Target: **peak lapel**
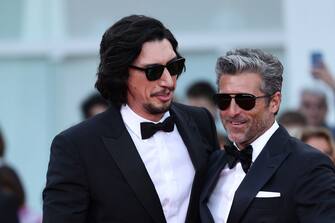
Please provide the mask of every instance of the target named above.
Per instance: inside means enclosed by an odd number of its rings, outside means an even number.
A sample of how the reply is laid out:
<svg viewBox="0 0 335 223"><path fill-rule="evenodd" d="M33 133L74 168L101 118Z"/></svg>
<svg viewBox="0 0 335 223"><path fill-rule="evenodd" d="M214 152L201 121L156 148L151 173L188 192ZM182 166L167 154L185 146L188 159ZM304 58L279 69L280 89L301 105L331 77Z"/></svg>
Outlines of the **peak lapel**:
<svg viewBox="0 0 335 223"><path fill-rule="evenodd" d="M200 202L201 221L203 222L210 223L214 223L214 220L207 205L209 199L212 192L213 191L220 176L220 173L227 163L227 157L224 152L225 151L219 150L217 150L211 155L209 163L210 163L210 166L208 170L207 175L205 182L205 184L201 193Z"/></svg>
<svg viewBox="0 0 335 223"><path fill-rule="evenodd" d="M286 149L285 145L289 136L287 132L281 127L273 134L273 135L265 146L260 154L255 161L248 173L243 180L235 193L233 203L229 215L227 222L230 223L240 222L240 221L252 201L256 196L258 192L265 184L271 177L276 171L280 165L285 159L289 155L289 151Z"/></svg>
<svg viewBox="0 0 335 223"><path fill-rule="evenodd" d="M176 106L172 106L170 111L172 116L174 116L176 124L178 131L184 142L190 156L193 165L196 171L197 171L203 166L203 162L207 161L205 160L206 154L203 154L207 151L202 147L205 147L204 143L201 140L200 134L196 124L194 120L185 113L181 111Z"/></svg>
<svg viewBox="0 0 335 223"><path fill-rule="evenodd" d="M209 163L210 163L210 167L209 167L207 175L201 197L201 203L206 204L208 200L210 195L214 189L215 187L221 172L227 163L227 156L226 156L224 151L220 150L217 150L211 155Z"/></svg>
<svg viewBox="0 0 335 223"><path fill-rule="evenodd" d="M194 119L189 114L173 104L170 110L170 115L174 116L177 128L180 135L184 142L195 170L195 174L193 182L187 214L186 219L186 223L197 221L199 213L199 202L201 190L206 173L208 153L207 150L212 150L207 143L204 143L201 135L197 126Z"/></svg>
<svg viewBox="0 0 335 223"><path fill-rule="evenodd" d="M143 206L157 223L162 223L166 222L159 198L154 186L142 160L127 130L123 123L122 118L119 112L114 111L112 116L111 114L109 118L114 120L113 125L113 130L112 137L103 137L104 143L109 152L120 169L127 182L133 190L138 199L142 204Z"/></svg>

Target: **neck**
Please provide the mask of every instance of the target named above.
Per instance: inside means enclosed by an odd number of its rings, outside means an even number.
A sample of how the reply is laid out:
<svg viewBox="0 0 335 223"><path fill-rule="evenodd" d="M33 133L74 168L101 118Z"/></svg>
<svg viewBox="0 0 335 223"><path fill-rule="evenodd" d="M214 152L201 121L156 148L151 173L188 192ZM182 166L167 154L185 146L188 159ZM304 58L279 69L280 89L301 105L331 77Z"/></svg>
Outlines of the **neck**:
<svg viewBox="0 0 335 223"><path fill-rule="evenodd" d="M275 119L273 119L273 121L261 131L252 138L247 140L247 141L239 143L235 143L239 150L242 150L252 143L261 136L268 130L271 128L275 121Z"/></svg>
<svg viewBox="0 0 335 223"><path fill-rule="evenodd" d="M166 111L165 111L161 113L150 113L144 110L138 109L132 107L128 104L127 106L136 114L141 117L150 121L157 122L162 119L162 118L164 115Z"/></svg>

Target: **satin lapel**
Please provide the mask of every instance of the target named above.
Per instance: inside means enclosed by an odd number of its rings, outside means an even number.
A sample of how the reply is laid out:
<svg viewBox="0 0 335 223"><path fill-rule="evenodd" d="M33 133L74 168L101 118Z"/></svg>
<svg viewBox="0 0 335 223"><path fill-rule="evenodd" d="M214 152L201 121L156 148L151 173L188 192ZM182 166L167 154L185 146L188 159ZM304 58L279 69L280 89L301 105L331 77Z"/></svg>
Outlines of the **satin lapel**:
<svg viewBox="0 0 335 223"><path fill-rule="evenodd" d="M224 152L225 151L219 150L217 150L211 155L209 163L210 167L209 167L207 176L205 182L201 197L201 202L205 204L206 204L208 200L210 195L214 189L215 187L221 172L227 163L227 157Z"/></svg>
<svg viewBox="0 0 335 223"><path fill-rule="evenodd" d="M258 192L265 184L271 177L276 171L281 164L290 153L287 149L286 143L288 138L290 137L286 131L282 127L278 127L280 128L275 132L266 145L260 154L255 161L248 173L243 180L235 193L232 206L229 215L227 222L232 223L240 222L240 221L247 209L250 204L255 197Z"/></svg>
<svg viewBox="0 0 335 223"><path fill-rule="evenodd" d="M203 166L203 162L205 162L206 152L204 148L204 144L201 140L201 136L196 125L195 121L185 113L181 111L174 106L172 106L170 110L172 116L176 117L175 118L176 125L181 136L187 148L193 165L196 171L197 171Z"/></svg>
<svg viewBox="0 0 335 223"><path fill-rule="evenodd" d="M178 107L172 104L170 111L170 115L174 116L176 124L178 131L186 146L191 160L195 170L195 174L193 182L187 214L185 223L195 222L199 213L199 202L201 190L205 176L206 172L208 155L207 150L210 150L209 145L203 142L202 137L203 137L200 133L196 123L192 117L184 111Z"/></svg>
<svg viewBox="0 0 335 223"><path fill-rule="evenodd" d="M209 167L207 176L206 178L204 187L201 193L200 202L201 214L201 218L202 222L210 223L214 223L214 220L207 205L209 199L212 192L213 191L220 176L220 173L227 163L227 157L222 150L217 150L211 155L209 163L210 167Z"/></svg>
<svg viewBox="0 0 335 223"><path fill-rule="evenodd" d="M103 137L103 141L109 152L120 169L127 182L133 190L138 199L154 220L155 222L159 223L166 222L159 198L150 177L140 156L126 128L123 123L122 118L119 112L114 111L112 116L111 114L109 118L113 119L113 124L111 127L113 130L112 137Z"/></svg>

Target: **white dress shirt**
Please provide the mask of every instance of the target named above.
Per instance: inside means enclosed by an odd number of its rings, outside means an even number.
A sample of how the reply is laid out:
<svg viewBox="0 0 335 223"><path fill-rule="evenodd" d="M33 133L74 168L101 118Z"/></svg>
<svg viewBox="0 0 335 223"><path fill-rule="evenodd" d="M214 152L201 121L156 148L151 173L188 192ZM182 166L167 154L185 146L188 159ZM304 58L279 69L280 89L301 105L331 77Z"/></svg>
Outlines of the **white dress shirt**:
<svg viewBox="0 0 335 223"><path fill-rule="evenodd" d="M140 123L149 121L136 114L128 105L121 106L121 114L126 127L137 149L149 175L154 185L163 209L165 217L168 223L178 223L185 222L195 171L189 156L188 151L175 124L173 132L167 132L159 131L149 138L144 140L141 137ZM171 115L167 111L159 122L163 121Z"/></svg>
<svg viewBox="0 0 335 223"><path fill-rule="evenodd" d="M234 168L230 169L227 164L221 172L219 179L210 197L208 202L208 206L214 219L215 223L226 223L228 218L229 213L231 208L235 192L246 175L242 168L241 164L239 161ZM252 159L252 163L254 163L256 159L272 135L277 130L279 126L276 120L273 125L264 133L260 136L253 142L251 144L253 148Z"/></svg>

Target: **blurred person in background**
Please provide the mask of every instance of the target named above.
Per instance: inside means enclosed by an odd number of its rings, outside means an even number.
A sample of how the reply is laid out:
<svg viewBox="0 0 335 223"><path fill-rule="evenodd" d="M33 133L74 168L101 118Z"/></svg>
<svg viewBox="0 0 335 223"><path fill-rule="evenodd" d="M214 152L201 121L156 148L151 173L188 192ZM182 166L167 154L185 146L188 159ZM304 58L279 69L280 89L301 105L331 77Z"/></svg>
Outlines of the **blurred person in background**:
<svg viewBox="0 0 335 223"><path fill-rule="evenodd" d="M222 126L220 121L218 117L217 108L214 102L214 101L213 97L216 92L214 87L207 81L197 81L192 84L187 88L186 93L186 104L193 106L206 108L212 115L215 121L218 134L218 139L220 144L220 148L222 148L226 144L228 139L227 138L222 130Z"/></svg>
<svg viewBox="0 0 335 223"><path fill-rule="evenodd" d="M14 193L11 193L7 190L5 190L2 184L1 179L0 182L0 223L18 223L18 203L13 194ZM0 128L0 168L5 165L4 154L5 156L5 142Z"/></svg>
<svg viewBox="0 0 335 223"><path fill-rule="evenodd" d="M94 93L85 98L81 105L81 110L83 118L86 119L90 118L106 110L107 110L108 106L109 106L107 101L99 94L98 93Z"/></svg>
<svg viewBox="0 0 335 223"><path fill-rule="evenodd" d="M292 136L300 139L302 131L307 125L307 121L305 117L301 112L294 110L287 110L289 111L285 111L279 116L278 121L278 123L282 125L289 133Z"/></svg>
<svg viewBox="0 0 335 223"><path fill-rule="evenodd" d="M43 223L90 223L115 222L132 223L137 222L154 223L200 223L199 208L200 191L203 185L209 156L212 151L219 148L214 121L210 113L204 108L193 107L173 102L174 91L177 84L177 79L185 69L185 60L177 51L178 43L171 32L158 20L146 16L132 15L123 18L110 27L103 36L100 46L100 62L98 70L96 86L99 91L111 104L108 110L62 132L55 137L52 144L46 186L43 192Z"/></svg>
<svg viewBox="0 0 335 223"><path fill-rule="evenodd" d="M17 203L14 197L11 193L7 193L9 192L3 190L1 184L0 185L0 223L19 223L17 212Z"/></svg>
<svg viewBox="0 0 335 223"><path fill-rule="evenodd" d="M20 223L41 223L42 219L41 215L30 209L26 203L26 199L24 190L23 185L18 175L13 168L12 168L8 166L4 165L0 167L0 185L2 185L3 190L8 192L8 193L12 194L15 199L15 203L17 204L18 210L17 208L17 213L19 220Z"/></svg>
<svg viewBox="0 0 335 223"><path fill-rule="evenodd" d="M189 86L186 92L187 101L186 102L188 105L207 108L212 115L214 119L217 119L217 109L214 102L213 97L216 92L215 89L209 82L205 81L197 81Z"/></svg>
<svg viewBox="0 0 335 223"><path fill-rule="evenodd" d="M14 169L6 163L4 158L5 152L5 141L0 130L0 185L2 190L11 195L13 201L16 205L16 212L20 223L42 223L41 215L35 212L27 206L24 188L22 183L18 175Z"/></svg>
<svg viewBox="0 0 335 223"><path fill-rule="evenodd" d="M326 117L328 110L327 100L326 97L325 93L319 90L315 89L303 89L301 93L300 103L299 110L306 118L308 127L309 126L320 127L327 127L328 129L328 126L326 122Z"/></svg>
<svg viewBox="0 0 335 223"><path fill-rule="evenodd" d="M301 136L301 140L307 144L317 149L326 154L331 158L334 163L335 159L335 147L334 140L330 131L327 129L323 127L308 127L310 128L305 128L302 132Z"/></svg>
<svg viewBox="0 0 335 223"><path fill-rule="evenodd" d="M334 104L335 102L335 75L331 73L329 69L323 61L324 60L320 60L318 63L318 65L313 67L311 71L312 74L314 78L321 81L329 87L333 94ZM333 137L335 137L335 126L325 126L331 130Z"/></svg>

